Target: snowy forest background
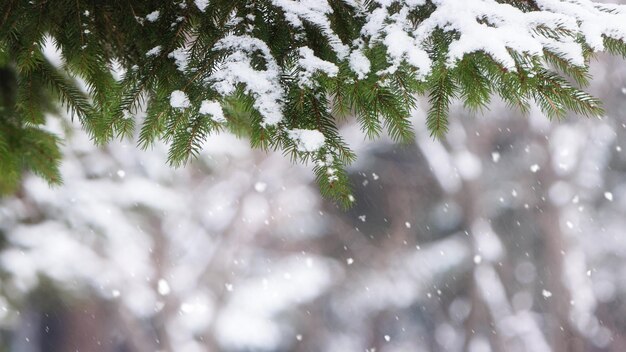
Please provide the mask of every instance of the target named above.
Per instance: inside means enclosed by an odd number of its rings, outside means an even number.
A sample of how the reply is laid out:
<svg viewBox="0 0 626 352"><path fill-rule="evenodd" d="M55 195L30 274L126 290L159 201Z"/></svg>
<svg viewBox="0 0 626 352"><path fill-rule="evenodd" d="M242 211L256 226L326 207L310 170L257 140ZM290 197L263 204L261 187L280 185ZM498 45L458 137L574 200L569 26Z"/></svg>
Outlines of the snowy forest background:
<svg viewBox="0 0 626 352"><path fill-rule="evenodd" d="M142 152L129 140L98 149L70 118L55 118L49 128L66 137L62 170L64 186L51 188L38 177L28 177L16 196L0 199L0 351L40 352L47 351L131 352L164 351L196 352L203 351L472 351L625 351L626 347L626 139L626 62L602 55L592 66L594 81L590 91L604 101L607 114L601 120L570 116L563 121L550 123L536 108L526 117L495 101L485 113L470 113L457 103L452 110L450 132L442 141L433 140L425 129L424 105L413 115L418 137L413 145L396 145L389 140L367 141L357 126L345 123L341 132L359 155L350 170L357 205L346 212L320 197L310 168L293 164L283 155L250 150L247 142L228 135L211 137L199 159L186 168L172 169L166 165L167 146L157 145L152 151Z"/></svg>

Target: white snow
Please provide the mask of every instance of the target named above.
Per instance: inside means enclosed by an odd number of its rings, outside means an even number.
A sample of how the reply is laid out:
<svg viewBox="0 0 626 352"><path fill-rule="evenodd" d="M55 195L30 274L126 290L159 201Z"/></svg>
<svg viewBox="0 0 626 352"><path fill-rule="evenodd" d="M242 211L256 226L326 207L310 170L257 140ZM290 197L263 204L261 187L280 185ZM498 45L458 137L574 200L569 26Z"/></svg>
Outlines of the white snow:
<svg viewBox="0 0 626 352"><path fill-rule="evenodd" d="M176 90L171 93L170 98L170 104L172 108L182 109L186 108L190 106L190 102L186 94L180 90Z"/></svg>
<svg viewBox="0 0 626 352"><path fill-rule="evenodd" d="M209 0L194 0L195 4L200 10L200 11L204 12L206 9L209 3Z"/></svg>
<svg viewBox="0 0 626 352"><path fill-rule="evenodd" d="M613 194L610 192L605 192L604 195L605 198L610 201L613 201Z"/></svg>
<svg viewBox="0 0 626 352"><path fill-rule="evenodd" d="M448 0L433 0L435 9L431 16L414 27L407 15L417 7L424 5L425 1L421 0L402 1L396 2L384 0L378 0L379 7L366 14L366 22L362 29L362 36L369 39L369 46L380 42L387 47L388 58L392 64L388 71L393 72L402 61L414 66L423 77L430 72L432 63L425 50L425 43L435 30L440 29L447 32L456 31L459 37L451 42L448 54L448 65L453 66L467 54L480 51L486 53L505 67L513 71L517 69L509 50L522 54L542 57L544 49L554 53L573 64L583 66L584 62L581 46L576 42L577 34L582 34L588 44L595 50L604 50L602 35L616 39L626 38L626 13L624 6L616 5L597 4L587 0L566 1L558 0L541 0L536 3L543 11L524 12L511 5L500 3L494 0L474 0L470 1ZM557 38L551 36L545 31L537 31L538 27L554 30L562 29L571 33Z"/></svg>
<svg viewBox="0 0 626 352"><path fill-rule="evenodd" d="M616 39L624 39L626 36L626 14L624 11L624 6L616 6L609 12L604 4L596 4L588 0L567 1L553 0L538 0L537 3L542 10L558 13L568 17L578 22L578 30L583 36L592 49L599 51L604 50L603 35Z"/></svg>
<svg viewBox="0 0 626 352"><path fill-rule="evenodd" d="M371 68L371 64L368 58L363 54L361 50L356 50L351 53L349 57L349 63L350 67L356 74L358 79L365 79Z"/></svg>
<svg viewBox="0 0 626 352"><path fill-rule="evenodd" d="M214 101L202 100L200 108L198 113L206 115L211 115L214 121L220 123L227 122L225 117L221 106L219 102Z"/></svg>
<svg viewBox="0 0 626 352"><path fill-rule="evenodd" d="M317 130L297 129L293 129L288 132L290 137L296 144L298 150L302 152L314 152L320 149L324 145L325 139L323 134Z"/></svg>
<svg viewBox="0 0 626 352"><path fill-rule="evenodd" d="M281 70L272 55L266 43L256 38L244 35L243 36L229 35L216 43L213 50L223 50L231 53L224 60L220 67L210 76L209 81L216 90L224 96L233 94L238 84L245 84L246 92L254 97L254 106L264 118L263 125L272 126L283 120L282 103L285 92L280 82ZM261 53L266 62L266 70L255 70L252 66L251 55L257 52Z"/></svg>
<svg viewBox="0 0 626 352"><path fill-rule="evenodd" d="M156 10L146 16L146 20L147 20L150 22L155 22L159 19L160 15L160 11Z"/></svg>
<svg viewBox="0 0 626 352"><path fill-rule="evenodd" d="M343 43L337 34L333 31L328 15L332 13L332 9L327 0L302 0L298 1L288 0L271 0L272 4L282 9L285 13L285 17L292 27L297 30L302 28L304 20L313 24L318 27L326 38L329 44L340 60L345 59L349 53L349 47Z"/></svg>
<svg viewBox="0 0 626 352"><path fill-rule="evenodd" d="M335 64L321 59L314 54L313 50L307 47L302 47L298 49L299 55L298 64L302 70L299 73L299 78L301 86L309 87L313 87L312 77L316 72L320 72L324 73L330 77L336 76L339 70Z"/></svg>
<svg viewBox="0 0 626 352"><path fill-rule="evenodd" d="M157 46L151 49L147 52L146 51L146 56L150 57L153 56L158 56L161 52L162 49L161 46Z"/></svg>
<svg viewBox="0 0 626 352"><path fill-rule="evenodd" d="M402 12L391 17L398 21L385 27L385 35L383 42L387 49L388 58L392 66L385 71L391 73L395 72L402 61L405 61L414 67L418 69L418 77L422 78L430 73L432 62L427 52L423 49L419 39L417 39L406 32L402 24L398 22L409 22L406 18L407 12Z"/></svg>
<svg viewBox="0 0 626 352"><path fill-rule="evenodd" d="M534 173L538 172L540 170L540 166L538 164L534 164L530 166L530 171Z"/></svg>
<svg viewBox="0 0 626 352"><path fill-rule="evenodd" d="M189 51L186 47L183 47L176 49L171 52L168 54L168 58L173 58L177 67L179 71L185 71L189 63Z"/></svg>

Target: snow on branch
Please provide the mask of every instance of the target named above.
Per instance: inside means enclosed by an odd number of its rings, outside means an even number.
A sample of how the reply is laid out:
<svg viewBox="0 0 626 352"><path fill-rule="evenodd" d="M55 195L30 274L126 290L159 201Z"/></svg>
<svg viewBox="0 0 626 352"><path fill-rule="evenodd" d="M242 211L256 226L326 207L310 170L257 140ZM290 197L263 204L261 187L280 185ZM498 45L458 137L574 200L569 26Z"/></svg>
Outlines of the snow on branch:
<svg viewBox="0 0 626 352"><path fill-rule="evenodd" d="M536 2L543 11L548 11L566 16L577 22L580 34L584 37L585 41L593 50L600 51L604 50L603 37L608 37L613 39L622 40L626 37L626 6L595 3L589 0L537 0Z"/></svg>
<svg viewBox="0 0 626 352"><path fill-rule="evenodd" d="M286 20L295 28L302 28L304 20L309 22L320 28L331 46L340 60L344 59L349 54L349 49L347 45L342 42L338 34L332 29L332 25L328 15L332 13L332 8L327 0L303 0L299 1L289 0L272 0L273 4L284 11Z"/></svg>
<svg viewBox="0 0 626 352"><path fill-rule="evenodd" d="M97 142L106 142L118 136L133 136L135 123L127 111L136 111L145 99L147 118L141 121L141 146L160 140L172 143L171 163L178 166L197 154L203 141L225 129L250 138L253 147L280 149L301 161L315 158L315 171L323 193L347 201L348 179L341 169L355 158L339 132L338 118L354 116L367 136L375 139L386 131L394 140L407 141L414 137L410 117L418 104L417 95L426 95L429 102L426 123L432 137L441 137L447 132L449 107L458 98L469 108L481 110L495 94L511 106L527 112L535 102L548 117L563 118L569 111L593 117L604 114L599 101L582 90L589 81L588 62L595 52L603 50L626 57L626 5L599 4L589 0L284 0L256 1L238 0L218 2L194 0L195 6L156 4L126 7L103 4L96 9L90 1L77 2L82 20L67 24L67 9L37 2L15 8L0 30L0 54L16 72L19 84L45 83L41 89L53 91L40 96L58 96L68 110L79 112L82 121ZM67 67L56 68L43 59L44 35L53 39ZM43 124L47 102L36 108L19 110L27 115L24 120ZM47 13L45 30L36 30L31 13ZM34 107L33 94L19 94L16 106ZM302 133L292 131L314 131L312 143L303 143ZM124 73L118 80L110 71L115 62ZM90 91L84 92L71 78L83 79ZM327 172L327 159L332 160L332 172ZM107 21L94 20L103 13ZM52 169L41 174L56 174Z"/></svg>
<svg viewBox="0 0 626 352"><path fill-rule="evenodd" d="M431 71L432 61L427 52L433 48L428 47L429 40L437 30L454 33L455 37L449 45L447 53L447 64L452 67L467 54L480 51L484 52L508 69L515 70L515 61L511 56L510 51L535 56L542 56L544 50L554 51L576 65L584 65L582 46L576 42L578 34L583 35L587 43L595 50L602 50L602 35L621 40L626 34L626 18L623 6L609 6L597 4L584 0L577 1L545 0L536 1L539 7L536 11L525 12L514 6L491 0L458 1L454 0L433 0L431 4L416 0L401 1L401 10L397 10L397 1L378 0L379 7L370 13L361 33L369 38L370 44L381 42L387 47L387 51L392 67L403 60L417 68L422 75L427 75ZM409 19L409 13L431 6L432 10L429 16L419 23Z"/></svg>
<svg viewBox="0 0 626 352"><path fill-rule="evenodd" d="M220 66L209 78L213 88L226 97L234 93L238 84L244 84L246 91L255 98L254 106L264 118L263 125L270 126L275 125L283 119L282 102L284 98L284 90L279 81L281 70L271 53L266 43L256 38L248 36L240 36L230 35L220 40L215 46L214 50L223 50L229 53ZM266 69L258 70L253 67L251 56L259 51L265 61Z"/></svg>

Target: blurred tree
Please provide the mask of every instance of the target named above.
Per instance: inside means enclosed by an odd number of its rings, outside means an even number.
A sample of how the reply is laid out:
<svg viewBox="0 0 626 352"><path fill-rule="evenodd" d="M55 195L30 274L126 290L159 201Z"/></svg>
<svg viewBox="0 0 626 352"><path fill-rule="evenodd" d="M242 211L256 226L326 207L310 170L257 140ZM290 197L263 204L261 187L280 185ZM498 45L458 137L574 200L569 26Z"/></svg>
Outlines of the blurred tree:
<svg viewBox="0 0 626 352"><path fill-rule="evenodd" d="M448 109L451 101L459 97L468 109L482 109L494 94L526 112L534 100L549 117L561 117L569 110L592 117L603 113L598 100L581 90L588 82L588 61L597 50L626 55L626 11L623 6L581 1L546 0L466 1L439 0L357 1L338 0L310 1L273 0L259 1L207 0L160 2L149 1L31 0L6 0L0 6L0 102L0 193L12 192L18 184L23 170L30 170L53 184L62 182L58 170L60 140L42 127L57 101L78 118L95 143L105 143L114 138L132 136L139 121L139 145L145 149L159 139L169 143L168 161L178 167L199 153L209 135L226 129L249 138L254 147L281 150L296 160L311 161L322 192L348 206L354 201L344 167L355 159L338 132L337 120L352 114L369 137L378 137L384 128L395 141L411 142L414 134L408 119L416 104L416 95L427 95L430 103L426 121L431 136L441 137L448 129ZM57 63L44 53L46 42L60 50L61 60ZM144 108L148 114L140 121L135 114Z"/></svg>

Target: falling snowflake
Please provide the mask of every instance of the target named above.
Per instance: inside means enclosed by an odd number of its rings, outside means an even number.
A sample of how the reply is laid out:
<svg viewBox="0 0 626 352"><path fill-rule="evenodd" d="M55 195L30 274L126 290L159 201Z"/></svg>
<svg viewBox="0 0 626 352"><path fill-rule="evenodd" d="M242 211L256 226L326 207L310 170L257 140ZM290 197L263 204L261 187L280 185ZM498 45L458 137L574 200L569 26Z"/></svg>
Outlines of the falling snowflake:
<svg viewBox="0 0 626 352"><path fill-rule="evenodd" d="M263 182L257 182L256 184L255 182L254 188L257 192L262 193L267 189L267 184Z"/></svg>
<svg viewBox="0 0 626 352"><path fill-rule="evenodd" d="M158 293L163 296L167 295L171 292L170 287L168 283L165 279L160 279L158 282L157 289Z"/></svg>

